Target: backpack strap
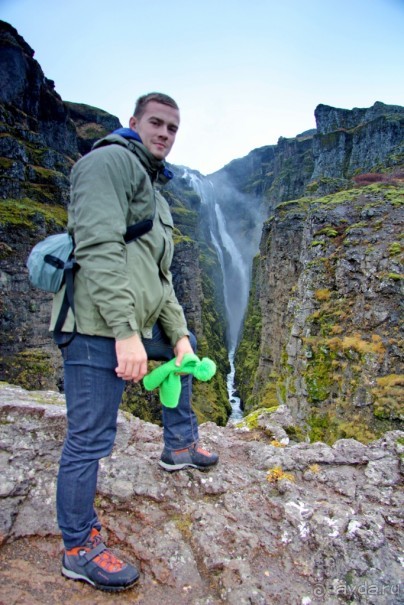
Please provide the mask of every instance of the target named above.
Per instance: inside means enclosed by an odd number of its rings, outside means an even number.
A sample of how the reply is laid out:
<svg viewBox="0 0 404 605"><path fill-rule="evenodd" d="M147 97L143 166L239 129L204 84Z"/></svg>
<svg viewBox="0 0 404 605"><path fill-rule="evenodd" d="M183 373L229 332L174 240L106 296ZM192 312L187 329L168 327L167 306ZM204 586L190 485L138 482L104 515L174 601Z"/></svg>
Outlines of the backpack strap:
<svg viewBox="0 0 404 605"><path fill-rule="evenodd" d="M59 338L62 333L62 329L68 314L69 308L71 308L74 316L75 309L74 306L74 276L79 267L78 263L73 256L65 263L64 272L64 278L66 287L62 303L53 333L54 338L59 347L62 348L70 344L77 333L76 321L74 321L74 326L70 338L65 342L59 341Z"/></svg>
<svg viewBox="0 0 404 605"><path fill-rule="evenodd" d="M74 321L74 326L69 339L62 342L61 336L63 327L70 307L74 316L75 311L74 304L74 280L75 274L79 268L79 265L74 257L74 249L69 259L64 265L64 279L66 287L61 307L55 325L53 332L53 336L60 349L67 346L71 343L77 333L76 321ZM128 227L124 237L125 243L129 243L137 239L151 230L153 226L153 218L145 219Z"/></svg>

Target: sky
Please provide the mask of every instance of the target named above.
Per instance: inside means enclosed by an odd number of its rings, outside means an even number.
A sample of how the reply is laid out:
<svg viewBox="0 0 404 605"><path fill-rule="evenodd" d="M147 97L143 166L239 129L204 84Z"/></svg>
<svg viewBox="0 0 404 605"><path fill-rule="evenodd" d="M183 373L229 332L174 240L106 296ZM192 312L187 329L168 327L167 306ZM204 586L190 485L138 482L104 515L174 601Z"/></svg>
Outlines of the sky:
<svg viewBox="0 0 404 605"><path fill-rule="evenodd" d="M279 137L292 137L315 126L314 110L319 103L341 108L370 107L377 101L404 106L404 0L68 0L0 0L0 19L12 24L32 48L45 76L55 82L55 88L63 100L84 103L100 108L118 117L123 126L127 126L136 100L140 95L153 91L165 92L176 100L181 110L181 126L168 161L174 164L187 166L207 175L258 147L277 144Z"/></svg>

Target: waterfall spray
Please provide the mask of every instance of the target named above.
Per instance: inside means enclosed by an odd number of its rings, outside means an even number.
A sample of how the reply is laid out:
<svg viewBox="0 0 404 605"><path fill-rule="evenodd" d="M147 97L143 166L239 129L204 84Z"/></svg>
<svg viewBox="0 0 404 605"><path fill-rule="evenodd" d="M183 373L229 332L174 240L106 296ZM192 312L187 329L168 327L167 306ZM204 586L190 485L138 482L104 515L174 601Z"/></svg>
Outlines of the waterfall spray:
<svg viewBox="0 0 404 605"><path fill-rule="evenodd" d="M184 176L199 196L207 219L210 236L218 257L223 277L224 299L226 314L226 332L228 344L230 366L231 370L227 377L227 388L232 409L231 420L243 417L239 399L234 392L234 356L248 300L249 286L249 269L250 259L243 256L239 246L228 231L225 218L216 197L215 187L211 181L187 170Z"/></svg>

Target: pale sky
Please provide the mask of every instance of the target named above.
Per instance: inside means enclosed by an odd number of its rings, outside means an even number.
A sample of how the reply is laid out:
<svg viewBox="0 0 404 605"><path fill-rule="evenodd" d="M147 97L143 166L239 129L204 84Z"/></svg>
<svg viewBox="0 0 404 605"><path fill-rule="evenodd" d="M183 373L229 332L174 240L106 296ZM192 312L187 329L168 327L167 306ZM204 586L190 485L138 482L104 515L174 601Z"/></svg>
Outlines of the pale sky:
<svg viewBox="0 0 404 605"><path fill-rule="evenodd" d="M315 126L314 109L320 103L342 108L369 107L377 101L404 106L404 0L5 0L0 0L0 18L14 26L31 47L47 78L54 80L56 90L64 100L96 106L118 117L126 127L137 97L153 90L171 95L181 107L181 126L173 149L168 159L172 163L187 166L206 174L216 171L232 160L246 155L254 148L277 143L279 136L292 137Z"/></svg>

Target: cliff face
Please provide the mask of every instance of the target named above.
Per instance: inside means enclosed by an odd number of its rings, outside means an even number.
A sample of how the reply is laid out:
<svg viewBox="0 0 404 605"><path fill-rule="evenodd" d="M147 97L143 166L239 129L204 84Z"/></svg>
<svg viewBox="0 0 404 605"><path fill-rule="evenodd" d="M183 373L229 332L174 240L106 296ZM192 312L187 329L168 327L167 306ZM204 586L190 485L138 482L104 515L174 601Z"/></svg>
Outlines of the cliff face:
<svg viewBox="0 0 404 605"><path fill-rule="evenodd" d="M355 188L317 199L304 198L279 205L271 217L264 225L259 254L256 260L250 304L237 358L237 372L238 386L247 409L286 403L312 439L332 441L340 437L354 436L365 441L380 434L389 427L402 426L403 414L403 363L402 336L399 318L402 293L402 256L403 193L402 178L387 177L384 182ZM260 342L259 353L252 346L251 338Z"/></svg>
<svg viewBox="0 0 404 605"><path fill-rule="evenodd" d="M95 140L120 126L118 119L97 108L75 103L64 103L34 58L34 52L12 26L0 21L0 196L0 341L2 352L0 360L0 379L5 379L29 388L63 388L60 355L48 332L52 296L30 287L25 261L33 245L48 235L64 229L67 217L66 208L69 197L69 175L72 165L82 154L87 153ZM191 328L195 331L205 350L216 345L209 341L210 327L204 328L206 324L202 308L202 282L199 257L197 206L199 202L186 197L187 191L173 187L168 192L176 229L176 243L173 273L179 299L183 305ZM228 404L224 384L225 367L215 379L214 400L211 404L205 386L197 396L200 401L199 418L215 420L222 424L226 421ZM147 397L141 391L129 387L126 396L127 408L153 421L160 421L160 409L158 399L154 394Z"/></svg>
<svg viewBox="0 0 404 605"><path fill-rule="evenodd" d="M229 233L240 249L249 258L256 252L264 219L259 255L254 262L250 303L238 356L236 378L246 409L287 401L302 423L327 425L317 431L322 437L339 435L340 428L329 430L336 417L338 427L354 412L374 436L398 421L399 414L392 402L400 388L400 342L396 325L401 267L401 241L398 231L403 149L403 108L379 103L368 109L345 110L319 105L316 110L317 129L257 150L210 175ZM0 263L1 279L0 340L3 353L0 363L1 377L30 388L61 387L60 357L47 333L51 297L30 287L24 262L33 244L46 235L65 228L69 172L74 161L87 150L95 138L120 125L117 119L96 108L62 101L34 58L32 50L11 26L2 21L0 31L2 83L0 94L0 180L2 200L0 206ZM177 176L166 191L175 222L176 250L173 269L175 285L191 328L198 335L202 355L213 351L220 370L212 384L197 394L200 420L214 419L223 425L229 411L224 380L228 369L225 341L223 290L219 263L207 231L201 200L182 177L181 168L172 167ZM159 420L158 399L146 397L130 386L127 396L128 409L151 421ZM348 339L353 337L358 332L352 345L354 361L343 379L333 380L343 368L339 359L347 355ZM376 371L367 359L378 348L372 338L381 338L385 354L376 355ZM283 205L293 199L301 200L292 205Z"/></svg>
<svg viewBox="0 0 404 605"><path fill-rule="evenodd" d="M402 107L396 106L388 106L378 102L368 109L343 110L320 105L316 109L315 114L318 134L314 136L313 144L314 168L311 181L319 179L337 179L337 183L342 179L350 179L357 171L368 172L402 164L404 148L403 137L404 112Z"/></svg>
<svg viewBox="0 0 404 605"><path fill-rule="evenodd" d="M1 283L0 340L2 352L0 363L2 377L20 374L23 381L32 372L36 377L35 383L38 387L59 384L59 356L55 354L48 333L50 296L29 287L25 261L32 246L40 239L51 233L62 229L65 223L69 184L68 175L74 160L79 157L74 124L68 117L68 113L52 82L46 79L38 63L33 58L33 51L10 25L0 21L0 69L1 73L0 100L0 179L1 194L0 207L0 267Z"/></svg>
<svg viewBox="0 0 404 605"><path fill-rule="evenodd" d="M76 128L77 142L80 154L84 155L89 152L96 141L122 126L118 118L100 109L83 104L64 101L64 103L68 110L68 114L74 123Z"/></svg>
<svg viewBox="0 0 404 605"><path fill-rule="evenodd" d="M404 116L403 107L387 105L377 101L372 108L345 110L319 104L315 111L317 129L305 132L293 138L280 138L278 144L253 150L245 157L233 161L210 177L214 179L228 178L238 191L255 195L257 204L265 202L268 214L281 202L306 196L322 195L346 188L355 174L402 166L404 154L403 132Z"/></svg>
<svg viewBox="0 0 404 605"><path fill-rule="evenodd" d="M252 207L266 212L258 255L253 262L250 298L236 358L236 383L246 410L286 403L303 428L302 435L333 441L337 438L352 435L364 440L380 435L388 427L399 426L403 419L402 335L398 322L402 291L402 254L403 190L404 108L376 102L370 109L345 110L319 105L315 112L317 128L290 139L281 138L277 145L254 150L245 158L234 161L210 177L219 188L222 182L231 183L234 189L223 187L217 197L230 228L235 227L239 243L252 240L252 230L245 220ZM245 204L240 193L247 195Z"/></svg>

